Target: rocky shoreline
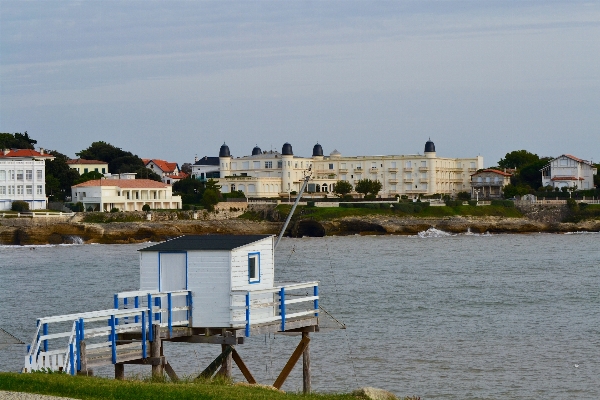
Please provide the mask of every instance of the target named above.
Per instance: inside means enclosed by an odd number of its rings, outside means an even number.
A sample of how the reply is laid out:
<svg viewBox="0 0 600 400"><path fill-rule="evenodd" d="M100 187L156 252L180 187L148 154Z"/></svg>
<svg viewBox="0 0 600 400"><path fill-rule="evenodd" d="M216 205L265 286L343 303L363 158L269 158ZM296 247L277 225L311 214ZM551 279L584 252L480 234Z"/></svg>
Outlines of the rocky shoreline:
<svg viewBox="0 0 600 400"><path fill-rule="evenodd" d="M81 216L57 218L8 218L0 219L0 245L33 245L79 243L96 243L113 244L136 243L151 241L160 241L186 234L278 234L283 222L255 221L235 218L217 219L95 223L81 222ZM535 233L540 232L555 233L578 232L600 232L600 220L594 220L577 223L564 223L523 218L483 217L463 217L426 218L383 216L374 215L362 217L346 217L334 220L320 221L301 219L292 222L286 234L292 237L337 235L375 234L415 235L432 228L451 233Z"/></svg>

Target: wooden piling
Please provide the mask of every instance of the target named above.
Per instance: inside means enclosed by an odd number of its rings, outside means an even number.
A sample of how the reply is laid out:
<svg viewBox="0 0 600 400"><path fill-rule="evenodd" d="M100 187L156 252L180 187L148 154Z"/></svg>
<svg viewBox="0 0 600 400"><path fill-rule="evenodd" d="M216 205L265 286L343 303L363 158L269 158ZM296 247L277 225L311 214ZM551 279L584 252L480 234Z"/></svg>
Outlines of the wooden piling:
<svg viewBox="0 0 600 400"><path fill-rule="evenodd" d="M311 394L311 381L310 358L310 351L309 332L302 332L303 341L306 337L307 341L305 348L303 352L303 394Z"/></svg>
<svg viewBox="0 0 600 400"><path fill-rule="evenodd" d="M218 373L219 375L226 378L231 379L232 375L232 353L230 350L223 359L223 361L221 365L221 367ZM223 344L221 345L222 351L222 353L226 353L226 352L230 346L233 351L233 346L225 345L227 344Z"/></svg>
<svg viewBox="0 0 600 400"><path fill-rule="evenodd" d="M160 358L162 354L162 340L160 336L160 327L157 325L153 325L153 340L151 343L150 348L151 358ZM155 365L153 363L152 368L152 377L162 377L163 373L163 365L159 364Z"/></svg>
<svg viewBox="0 0 600 400"><path fill-rule="evenodd" d="M280 389L292 370L299 359L302 355L308 344L310 340L308 336L303 335L302 339L284 367L276 380L273 385L275 388Z"/></svg>
<svg viewBox="0 0 600 400"><path fill-rule="evenodd" d="M116 363L118 364L114 364L115 372L115 379L118 380L123 380L125 379L124 364L120 364Z"/></svg>

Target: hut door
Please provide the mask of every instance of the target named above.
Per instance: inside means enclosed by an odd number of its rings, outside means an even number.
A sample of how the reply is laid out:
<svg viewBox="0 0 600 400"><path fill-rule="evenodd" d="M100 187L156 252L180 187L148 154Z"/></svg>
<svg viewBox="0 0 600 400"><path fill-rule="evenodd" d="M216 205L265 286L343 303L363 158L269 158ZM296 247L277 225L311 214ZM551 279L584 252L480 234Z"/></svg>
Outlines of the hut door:
<svg viewBox="0 0 600 400"><path fill-rule="evenodd" d="M159 290L162 292L179 290L183 290L187 289L187 253L160 253L159 257L160 257L159 263L160 275Z"/></svg>

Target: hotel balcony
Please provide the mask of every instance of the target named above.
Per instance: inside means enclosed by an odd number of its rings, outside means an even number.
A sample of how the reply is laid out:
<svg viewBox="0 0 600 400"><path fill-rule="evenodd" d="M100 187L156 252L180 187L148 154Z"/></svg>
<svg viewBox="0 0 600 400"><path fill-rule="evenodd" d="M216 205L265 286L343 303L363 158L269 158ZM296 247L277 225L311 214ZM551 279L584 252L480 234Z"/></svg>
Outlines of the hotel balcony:
<svg viewBox="0 0 600 400"><path fill-rule="evenodd" d="M404 181L405 182L413 182L413 178L406 178L405 176Z"/></svg>
<svg viewBox="0 0 600 400"><path fill-rule="evenodd" d="M339 173L344 174L348 172L348 169L346 168L339 168Z"/></svg>
<svg viewBox="0 0 600 400"><path fill-rule="evenodd" d="M378 168L376 167L372 167L369 169L370 173L378 173Z"/></svg>
<svg viewBox="0 0 600 400"><path fill-rule="evenodd" d="M406 172L412 172L412 167L405 167L404 170Z"/></svg>
<svg viewBox="0 0 600 400"><path fill-rule="evenodd" d="M504 182L470 182L471 186L474 187L488 187L492 186L493 187L497 186L500 187L504 186L503 183Z"/></svg>
<svg viewBox="0 0 600 400"><path fill-rule="evenodd" d="M398 172L398 168L394 167L390 167L389 169L388 167L388 172L392 173L396 173Z"/></svg>
<svg viewBox="0 0 600 400"><path fill-rule="evenodd" d="M430 169L427 167L419 167L419 171L424 172L426 172Z"/></svg>
<svg viewBox="0 0 600 400"><path fill-rule="evenodd" d="M361 168L363 167L356 167L355 169L354 167L354 172L357 173L361 173L365 171Z"/></svg>
<svg viewBox="0 0 600 400"><path fill-rule="evenodd" d="M427 183L428 181L428 179L426 178L420 178L419 181L423 183Z"/></svg>
<svg viewBox="0 0 600 400"><path fill-rule="evenodd" d="M399 180L395 178L392 178L387 181L391 184L396 184L400 181Z"/></svg>

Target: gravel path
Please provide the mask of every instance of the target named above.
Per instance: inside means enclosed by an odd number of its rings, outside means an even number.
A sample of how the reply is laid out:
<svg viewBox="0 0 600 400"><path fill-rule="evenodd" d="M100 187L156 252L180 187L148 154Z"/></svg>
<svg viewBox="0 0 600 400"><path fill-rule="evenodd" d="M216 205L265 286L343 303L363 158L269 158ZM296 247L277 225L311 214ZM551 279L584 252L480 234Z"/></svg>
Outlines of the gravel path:
<svg viewBox="0 0 600 400"><path fill-rule="evenodd" d="M3 400L74 400L70 398L50 396L37 394L20 392L0 391L0 399Z"/></svg>

